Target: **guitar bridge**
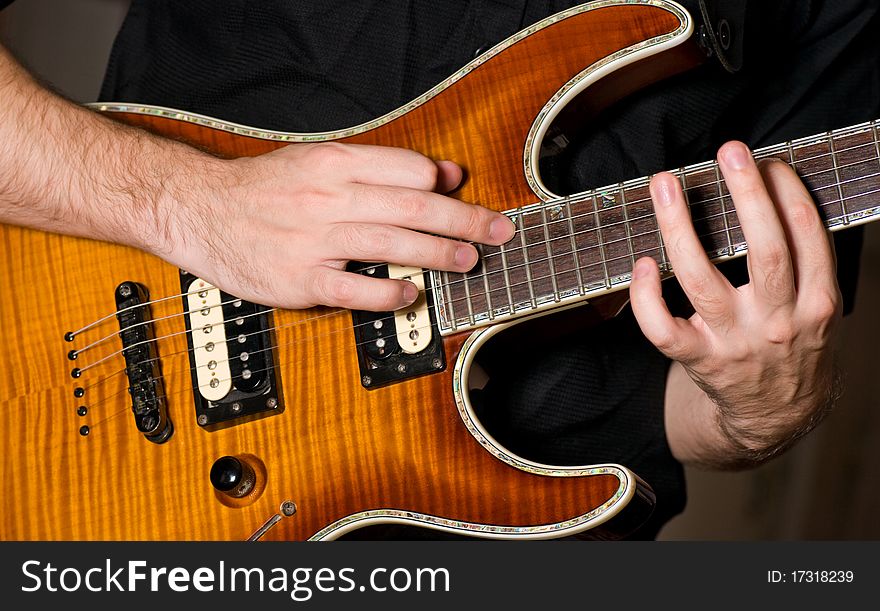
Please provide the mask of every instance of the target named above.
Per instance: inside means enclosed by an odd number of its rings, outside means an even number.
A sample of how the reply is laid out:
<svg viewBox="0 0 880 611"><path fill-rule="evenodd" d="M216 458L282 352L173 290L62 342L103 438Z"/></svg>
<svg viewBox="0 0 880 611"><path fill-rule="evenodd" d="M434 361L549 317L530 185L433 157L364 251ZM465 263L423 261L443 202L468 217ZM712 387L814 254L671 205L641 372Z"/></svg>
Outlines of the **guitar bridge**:
<svg viewBox="0 0 880 611"><path fill-rule="evenodd" d="M169 439L173 432L173 426L167 414L162 378L153 330L148 293L145 287L135 282L123 282L116 288L115 299L123 349L122 353L126 364L125 372L128 379L133 413L137 429L144 435L146 439L155 443L163 443Z"/></svg>

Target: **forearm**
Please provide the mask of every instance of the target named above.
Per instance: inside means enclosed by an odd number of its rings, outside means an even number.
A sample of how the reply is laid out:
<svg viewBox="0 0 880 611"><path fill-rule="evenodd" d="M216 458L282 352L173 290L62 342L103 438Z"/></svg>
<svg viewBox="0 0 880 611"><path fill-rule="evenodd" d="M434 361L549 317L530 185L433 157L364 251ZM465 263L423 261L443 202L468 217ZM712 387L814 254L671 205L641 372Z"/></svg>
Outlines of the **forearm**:
<svg viewBox="0 0 880 611"><path fill-rule="evenodd" d="M667 438L673 456L682 463L700 468L732 470L754 467L782 453L818 424L832 408L840 393L840 381L836 367L828 366L829 378L816 384L815 392L793 397L789 405L772 405L764 403L764 411L733 417L730 408L721 407L698 386L679 362L673 362L668 371L664 415Z"/></svg>
<svg viewBox="0 0 880 611"><path fill-rule="evenodd" d="M167 247L160 232L167 224L166 211L173 197L173 172L193 156L207 157L189 147L152 136L143 131L123 126L56 96L39 85L0 46L0 173L0 222L26 226L43 230L125 243L153 252L160 252Z"/></svg>

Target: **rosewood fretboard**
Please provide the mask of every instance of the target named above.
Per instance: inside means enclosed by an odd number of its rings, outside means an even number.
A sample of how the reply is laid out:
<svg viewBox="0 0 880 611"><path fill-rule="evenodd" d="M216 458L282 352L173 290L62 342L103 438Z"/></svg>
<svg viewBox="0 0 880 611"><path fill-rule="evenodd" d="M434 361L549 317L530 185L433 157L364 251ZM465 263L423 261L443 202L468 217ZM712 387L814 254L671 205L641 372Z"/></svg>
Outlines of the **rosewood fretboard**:
<svg viewBox="0 0 880 611"><path fill-rule="evenodd" d="M482 261L468 274L431 272L441 332L447 333L499 321L549 307L628 287L636 259L645 256L653 257L665 273L672 273L659 232L649 194L647 177L506 212L518 228L514 239L501 247L479 246ZM880 211L880 120L761 149L755 152L755 158L776 157L792 165L811 192L826 226L832 231L875 219ZM709 257L715 262L744 254L747 246L731 199L716 162L707 162L675 170L682 182L697 232Z"/></svg>

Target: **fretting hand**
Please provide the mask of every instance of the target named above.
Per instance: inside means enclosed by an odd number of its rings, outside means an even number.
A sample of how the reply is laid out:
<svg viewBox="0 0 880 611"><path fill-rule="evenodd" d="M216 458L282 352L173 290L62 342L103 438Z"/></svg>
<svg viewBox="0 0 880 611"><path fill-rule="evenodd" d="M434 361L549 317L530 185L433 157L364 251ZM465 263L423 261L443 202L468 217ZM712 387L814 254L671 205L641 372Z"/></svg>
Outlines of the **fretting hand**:
<svg viewBox="0 0 880 611"><path fill-rule="evenodd" d="M731 285L708 258L694 230L679 180L667 173L656 175L650 185L656 216L675 275L696 311L689 320L673 317L662 300L658 265L651 259L640 259L635 267L631 289L632 308L643 332L665 355L680 364L702 393L677 388L690 382L673 364L667 396L667 429L671 450L682 461L727 468L758 464L787 447L819 420L833 401L836 387L832 340L841 315L841 296L837 285L832 244L808 192L793 170L786 163L770 159L756 165L746 145L734 141L721 148L718 158L748 246L749 283L738 288Z"/></svg>

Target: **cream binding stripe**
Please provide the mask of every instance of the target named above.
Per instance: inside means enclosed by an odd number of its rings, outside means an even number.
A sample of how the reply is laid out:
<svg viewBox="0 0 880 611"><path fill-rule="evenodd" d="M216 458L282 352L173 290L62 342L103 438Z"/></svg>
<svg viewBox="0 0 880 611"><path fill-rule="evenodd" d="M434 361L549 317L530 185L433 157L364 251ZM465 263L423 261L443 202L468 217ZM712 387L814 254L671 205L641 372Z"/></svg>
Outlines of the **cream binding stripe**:
<svg viewBox="0 0 880 611"><path fill-rule="evenodd" d="M326 141L345 138L371 130L388 123L425 103L501 52L538 31L573 16L593 10L622 5L647 5L664 9L676 15L682 23L678 30L670 34L649 40L609 56L609 60L588 68L561 90L575 89L574 95L587 85L576 86L578 79L595 70L602 70L603 75L645 56L673 47L686 39L692 31L692 22L685 9L672 0L599 0L579 5L553 15L542 20L502 41L464 66L452 75L412 101L378 118L341 130L307 133L276 131L257 128L168 107L121 102L85 104L89 108L103 112L117 112L150 115L182 121L254 138L292 143ZM549 122L558 112L550 108L547 115ZM538 136L546 132L546 128Z"/></svg>
<svg viewBox="0 0 880 611"><path fill-rule="evenodd" d="M525 175L533 191L545 202L562 197L553 193L546 187L540 177L538 166L540 147L553 120L565 106L584 90L606 76L626 66L679 45L690 38L693 32L693 22L686 10L676 3L669 1L632 2L632 3L657 5L668 10L676 16L680 23L679 27L671 33L646 40L607 56L588 67L574 77L550 99L536 117L527 137L523 162ZM601 2L587 4L588 9Z"/></svg>

